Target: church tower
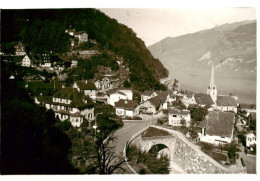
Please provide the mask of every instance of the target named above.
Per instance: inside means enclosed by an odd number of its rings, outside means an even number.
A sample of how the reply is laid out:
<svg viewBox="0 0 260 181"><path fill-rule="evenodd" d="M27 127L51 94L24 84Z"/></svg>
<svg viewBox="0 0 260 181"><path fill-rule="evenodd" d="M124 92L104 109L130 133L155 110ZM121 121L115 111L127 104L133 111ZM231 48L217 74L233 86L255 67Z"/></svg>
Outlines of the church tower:
<svg viewBox="0 0 260 181"><path fill-rule="evenodd" d="M211 97L214 103L216 103L217 97L217 89L215 84L214 73L214 65L212 65L212 67L211 78L210 83L207 89L207 95L208 93Z"/></svg>

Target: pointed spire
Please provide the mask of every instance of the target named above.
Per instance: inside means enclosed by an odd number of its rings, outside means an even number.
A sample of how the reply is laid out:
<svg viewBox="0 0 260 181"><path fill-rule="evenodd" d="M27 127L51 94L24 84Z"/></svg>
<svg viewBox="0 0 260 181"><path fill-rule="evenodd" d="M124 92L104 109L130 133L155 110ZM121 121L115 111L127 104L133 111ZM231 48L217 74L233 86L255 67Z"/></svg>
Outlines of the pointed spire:
<svg viewBox="0 0 260 181"><path fill-rule="evenodd" d="M216 87L215 84L214 71L214 62L212 65L211 79L210 84L210 88Z"/></svg>

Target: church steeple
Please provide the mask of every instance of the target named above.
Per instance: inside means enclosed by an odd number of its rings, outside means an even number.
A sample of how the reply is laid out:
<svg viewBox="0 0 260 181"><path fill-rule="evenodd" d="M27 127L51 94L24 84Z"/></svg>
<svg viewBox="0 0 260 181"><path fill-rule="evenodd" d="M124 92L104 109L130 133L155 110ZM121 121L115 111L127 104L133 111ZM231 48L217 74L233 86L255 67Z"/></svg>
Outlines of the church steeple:
<svg viewBox="0 0 260 181"><path fill-rule="evenodd" d="M207 95L208 93L211 97L214 103L216 103L217 97L217 89L215 84L214 71L214 64L212 64L212 68L211 75L210 83L207 89Z"/></svg>

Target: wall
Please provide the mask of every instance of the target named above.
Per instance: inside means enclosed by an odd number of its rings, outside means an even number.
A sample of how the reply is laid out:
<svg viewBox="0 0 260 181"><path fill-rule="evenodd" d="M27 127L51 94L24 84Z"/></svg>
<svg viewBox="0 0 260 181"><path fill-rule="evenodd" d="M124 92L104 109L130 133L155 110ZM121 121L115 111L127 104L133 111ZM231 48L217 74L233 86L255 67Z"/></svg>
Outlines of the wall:
<svg viewBox="0 0 260 181"><path fill-rule="evenodd" d="M200 148L187 140L184 135L176 131L163 128L157 126L153 126L153 127L167 131L172 134L171 136L161 137L143 138L140 134L132 140L131 144L134 144L142 150L148 151L152 146L158 144L162 144L166 145L169 149L170 155L170 160L172 164L181 169L186 173L194 174L203 173L211 174L220 173L246 173L245 167L233 168L229 167L225 167L210 157L200 150Z"/></svg>

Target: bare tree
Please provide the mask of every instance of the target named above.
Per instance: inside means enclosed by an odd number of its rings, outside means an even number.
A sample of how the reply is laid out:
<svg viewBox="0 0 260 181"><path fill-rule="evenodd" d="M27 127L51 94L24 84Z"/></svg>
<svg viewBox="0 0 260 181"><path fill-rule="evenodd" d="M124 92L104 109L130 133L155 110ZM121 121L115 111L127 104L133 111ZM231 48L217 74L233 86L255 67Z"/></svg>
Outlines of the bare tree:
<svg viewBox="0 0 260 181"><path fill-rule="evenodd" d="M96 172L99 174L111 174L115 172L116 170L120 169L123 171L125 171L125 169L121 166L126 162L122 155L115 155L115 149L114 151L115 146L112 145L115 140L117 139L115 135L113 133L108 136L105 139L105 135L101 132L95 135L96 139L94 148L93 153L93 157L91 158L95 160L96 168Z"/></svg>

